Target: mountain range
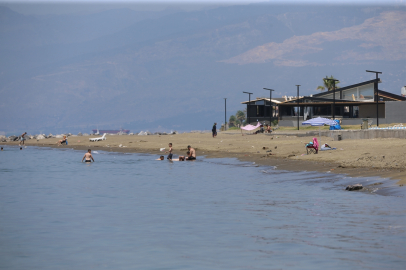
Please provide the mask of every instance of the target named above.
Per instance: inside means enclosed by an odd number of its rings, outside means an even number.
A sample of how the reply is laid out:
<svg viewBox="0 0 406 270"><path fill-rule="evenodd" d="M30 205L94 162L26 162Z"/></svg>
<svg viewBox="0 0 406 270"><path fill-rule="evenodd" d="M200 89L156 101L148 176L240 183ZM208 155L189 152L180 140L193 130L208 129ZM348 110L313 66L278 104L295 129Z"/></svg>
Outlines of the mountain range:
<svg viewBox="0 0 406 270"><path fill-rule="evenodd" d="M332 75L340 80L341 87L371 79L374 75L364 72L368 69L382 71L380 89L397 94L406 83L406 6L358 6L276 5L253 4L209 8L191 11L166 10L162 11L138 11L122 8L89 14L27 15L20 14L5 6L0 7L0 115L0 131L60 132L88 131L92 128L128 128L132 130L209 130L213 122L224 122L224 98L227 98L227 115L245 107L239 103L249 98L242 91L254 92L253 98L267 96L269 92L263 91L263 87L275 89L274 96L296 95L296 84L301 84L300 95L316 94L323 77Z"/></svg>

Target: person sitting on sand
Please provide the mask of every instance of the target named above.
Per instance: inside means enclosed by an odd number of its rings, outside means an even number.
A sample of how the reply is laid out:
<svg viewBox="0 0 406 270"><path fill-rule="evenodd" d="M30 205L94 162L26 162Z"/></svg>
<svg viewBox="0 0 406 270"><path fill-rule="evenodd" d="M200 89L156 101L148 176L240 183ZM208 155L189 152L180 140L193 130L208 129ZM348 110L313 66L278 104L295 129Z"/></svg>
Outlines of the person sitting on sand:
<svg viewBox="0 0 406 270"><path fill-rule="evenodd" d="M271 125L267 125L266 133L267 131L267 133L271 133L272 132Z"/></svg>
<svg viewBox="0 0 406 270"><path fill-rule="evenodd" d="M186 160L196 160L196 152L194 148L192 148L189 144L188 147L187 147L189 151L188 154L188 158L187 156Z"/></svg>
<svg viewBox="0 0 406 270"><path fill-rule="evenodd" d="M87 153L85 153L84 157L83 157L81 162L83 162L84 159L86 159L85 162L88 163L86 162L91 162L93 159L93 163L94 161L93 157L91 153L91 148L90 150L89 148Z"/></svg>
<svg viewBox="0 0 406 270"><path fill-rule="evenodd" d="M56 144L62 145L60 144L65 143L66 143L67 138L66 135L64 135L62 140L59 140Z"/></svg>
<svg viewBox="0 0 406 270"><path fill-rule="evenodd" d="M254 134L263 133L264 133L264 129L263 125L260 125L260 129L255 132L254 133Z"/></svg>

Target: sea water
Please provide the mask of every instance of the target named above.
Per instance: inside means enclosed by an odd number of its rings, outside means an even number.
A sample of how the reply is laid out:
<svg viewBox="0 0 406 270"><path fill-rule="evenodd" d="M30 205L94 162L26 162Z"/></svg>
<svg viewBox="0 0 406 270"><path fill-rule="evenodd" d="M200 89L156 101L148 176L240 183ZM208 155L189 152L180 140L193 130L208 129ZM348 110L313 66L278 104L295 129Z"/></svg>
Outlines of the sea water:
<svg viewBox="0 0 406 270"><path fill-rule="evenodd" d="M183 162L156 161L157 156L141 154L129 154L93 151L96 163L86 164L80 162L85 152L63 149L29 147L21 149L7 146L0 154L0 269L117 269L406 269L406 199L403 188L394 187L394 181L376 178L355 178L325 173L280 171L276 168L262 167L232 159L207 159L199 156L197 161ZM345 185L357 183L371 184L384 182L363 192L344 192Z"/></svg>

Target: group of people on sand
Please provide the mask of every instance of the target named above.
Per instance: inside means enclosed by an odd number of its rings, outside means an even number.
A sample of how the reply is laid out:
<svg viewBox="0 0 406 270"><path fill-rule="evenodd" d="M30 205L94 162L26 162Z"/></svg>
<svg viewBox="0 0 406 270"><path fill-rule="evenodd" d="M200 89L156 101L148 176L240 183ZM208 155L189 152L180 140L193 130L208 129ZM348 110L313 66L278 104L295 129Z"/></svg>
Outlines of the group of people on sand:
<svg viewBox="0 0 406 270"><path fill-rule="evenodd" d="M265 129L264 126L265 125L260 125L260 129L255 132L254 133L254 134L263 133L272 133L271 125L266 125Z"/></svg>
<svg viewBox="0 0 406 270"><path fill-rule="evenodd" d="M178 161L183 161L188 160L188 161L192 160L196 160L196 150L189 145L187 147L188 151L186 152L186 156L180 156L178 157ZM167 153L168 153L167 159L171 161L175 160L177 159L173 159L173 145L174 144L170 143L167 145L169 146L169 150L164 152ZM159 156L161 157L157 160L164 160L164 156Z"/></svg>
<svg viewBox="0 0 406 270"><path fill-rule="evenodd" d="M19 144L19 146L24 145L25 145L25 140L26 140L25 136L27 133L28 132L24 132L20 137ZM64 143L66 144L67 143L67 139L66 135L64 135L62 140L59 140L56 144L60 145Z"/></svg>

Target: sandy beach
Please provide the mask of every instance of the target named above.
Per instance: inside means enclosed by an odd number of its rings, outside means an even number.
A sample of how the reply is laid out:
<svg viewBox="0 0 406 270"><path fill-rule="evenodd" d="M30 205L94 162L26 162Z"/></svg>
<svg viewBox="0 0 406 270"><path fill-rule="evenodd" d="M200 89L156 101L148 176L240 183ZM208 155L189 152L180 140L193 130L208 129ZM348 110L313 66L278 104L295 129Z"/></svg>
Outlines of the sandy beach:
<svg viewBox="0 0 406 270"><path fill-rule="evenodd" d="M306 154L305 144L312 141L312 137L299 137L293 132L289 135L277 131L270 134L246 135L242 136L239 131L229 131L225 132L219 132L217 138L212 138L211 133L187 133L172 135L151 135L147 136L129 135L107 135L107 140L90 143L89 139L98 136L69 136L68 145L57 146L56 142L60 139L52 138L40 140L32 139L26 141L26 145L44 146L64 148L102 150L121 152L127 152L150 153L158 156L165 153L160 151L160 147L168 149L168 143L173 143L174 155L175 159L179 155L185 155L189 144L195 148L198 156L204 156L211 158L233 157L243 161L250 161L260 165L275 166L279 169L299 171L315 171L337 173L344 173L354 177L361 176L378 176L395 179L400 186L406 185L406 161L404 155L406 151L406 139L378 139L333 141L330 137L320 137L320 144L327 144L337 150L321 151L317 154ZM4 145L18 145L18 142L9 142Z"/></svg>

